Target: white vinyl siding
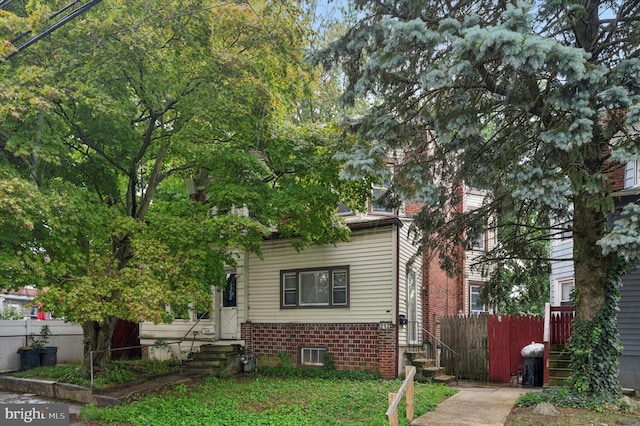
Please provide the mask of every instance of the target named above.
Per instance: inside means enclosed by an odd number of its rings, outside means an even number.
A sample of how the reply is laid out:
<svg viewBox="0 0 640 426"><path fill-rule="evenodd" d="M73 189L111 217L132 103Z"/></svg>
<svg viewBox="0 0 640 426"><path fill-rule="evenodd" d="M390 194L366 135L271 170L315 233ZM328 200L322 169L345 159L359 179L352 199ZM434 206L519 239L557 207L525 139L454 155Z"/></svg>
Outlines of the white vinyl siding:
<svg viewBox="0 0 640 426"><path fill-rule="evenodd" d="M573 279L574 273L573 260L560 261L556 260L551 262L550 297L550 302L552 306L560 306L562 302L562 290L559 283L567 280L568 279ZM552 243L551 246L551 259L571 259L573 255L573 239L567 239L560 242Z"/></svg>
<svg viewBox="0 0 640 426"><path fill-rule="evenodd" d="M479 267L474 267L477 258L484 254L480 250L492 250L495 246L497 242L497 236L495 231L490 229L485 229L481 236L479 234L477 242L481 245L465 251L465 270L464 274L465 278L464 301L464 306L465 314L471 313L472 296L471 293L471 282L482 283L487 279L483 276ZM469 188L465 190L463 211L467 212L475 210L482 207L485 198L487 194L485 191ZM487 224L491 224L492 218L486 218Z"/></svg>
<svg viewBox="0 0 640 426"><path fill-rule="evenodd" d="M262 246L263 260L253 254L248 256L246 269L249 273L247 295L247 321L283 323L293 322L312 323L320 322L337 323L395 321L395 307L397 267L395 259L397 228L395 225L368 230L352 231L350 242L339 242L334 245L312 246L305 250L298 252L292 247L291 240L281 240L265 241ZM302 270L313 268L321 269L333 265L344 265L349 267L349 284L348 307L334 307L330 310L323 307L300 309L281 309L281 296L280 271Z"/></svg>
<svg viewBox="0 0 640 426"><path fill-rule="evenodd" d="M407 279L412 270L415 274L416 306L416 321L422 326L422 302L421 298L422 280L422 259L419 255L410 266L409 263L416 252L416 248L407 237L405 230L410 225L406 222L405 226L400 233L399 262L400 274L399 272L398 305L398 315L403 314L409 319L409 308L408 303L411 298L408 292L408 286ZM406 345L412 343L409 334L410 329L409 325L399 326L399 339L400 345ZM418 336L422 333L420 328L416 327L416 332ZM398 364L401 368L402 361ZM396 317L394 323L398 322Z"/></svg>

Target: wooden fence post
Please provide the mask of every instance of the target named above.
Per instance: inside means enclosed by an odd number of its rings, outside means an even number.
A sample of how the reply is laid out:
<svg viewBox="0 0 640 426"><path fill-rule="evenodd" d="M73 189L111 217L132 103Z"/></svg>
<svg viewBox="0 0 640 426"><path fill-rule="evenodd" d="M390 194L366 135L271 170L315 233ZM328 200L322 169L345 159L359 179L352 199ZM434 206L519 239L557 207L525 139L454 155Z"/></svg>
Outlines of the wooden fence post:
<svg viewBox="0 0 640 426"><path fill-rule="evenodd" d="M414 381L412 378L407 387L406 394L406 417L409 422L413 421L414 415ZM409 377L414 366L405 366L405 377Z"/></svg>
<svg viewBox="0 0 640 426"><path fill-rule="evenodd" d="M398 426L398 413L397 409L398 408L394 409L390 417L389 418L389 425L392 426ZM389 393L388 397L388 401L389 405L393 404L394 400L396 396L396 393Z"/></svg>

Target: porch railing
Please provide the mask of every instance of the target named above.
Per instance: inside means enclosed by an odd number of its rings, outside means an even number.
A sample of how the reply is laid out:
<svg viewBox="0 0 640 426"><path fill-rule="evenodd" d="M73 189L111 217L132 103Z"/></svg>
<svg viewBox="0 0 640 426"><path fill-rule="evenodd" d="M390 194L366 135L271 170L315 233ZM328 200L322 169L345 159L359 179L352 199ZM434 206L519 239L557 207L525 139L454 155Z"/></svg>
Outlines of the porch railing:
<svg viewBox="0 0 640 426"><path fill-rule="evenodd" d="M550 379L549 374L549 361L551 345L563 345L568 342L573 330L573 320L575 316L575 308L571 306L551 306L550 303L545 303L545 309L544 332L543 338L544 346L544 363L543 384L548 384Z"/></svg>

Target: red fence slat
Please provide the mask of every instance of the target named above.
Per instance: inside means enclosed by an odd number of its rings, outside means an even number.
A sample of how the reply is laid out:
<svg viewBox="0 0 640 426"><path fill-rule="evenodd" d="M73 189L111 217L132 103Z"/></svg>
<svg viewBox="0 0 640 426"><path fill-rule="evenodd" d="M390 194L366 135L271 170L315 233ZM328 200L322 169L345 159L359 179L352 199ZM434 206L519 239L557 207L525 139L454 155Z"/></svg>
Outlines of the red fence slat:
<svg viewBox="0 0 640 426"><path fill-rule="evenodd" d="M489 381L500 383L510 383L511 377L521 374L523 365L521 353L522 348L532 342L542 343L544 331L544 318L531 316L501 315L490 315L488 323L489 347Z"/></svg>

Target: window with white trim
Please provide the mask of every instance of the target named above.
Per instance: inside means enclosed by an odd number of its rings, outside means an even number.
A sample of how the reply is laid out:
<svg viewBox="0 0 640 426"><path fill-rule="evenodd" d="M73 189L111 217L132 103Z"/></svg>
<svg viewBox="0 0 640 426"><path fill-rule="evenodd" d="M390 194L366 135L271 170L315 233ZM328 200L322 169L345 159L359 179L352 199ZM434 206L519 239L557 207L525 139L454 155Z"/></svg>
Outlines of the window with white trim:
<svg viewBox="0 0 640 426"><path fill-rule="evenodd" d="M339 266L337 267L281 271L281 307L285 308L348 307L349 301L349 266Z"/></svg>
<svg viewBox="0 0 640 426"><path fill-rule="evenodd" d="M483 231L471 236L469 239L469 245L471 250L475 250L484 251L486 250L485 233L484 229Z"/></svg>
<svg viewBox="0 0 640 426"><path fill-rule="evenodd" d="M563 306L568 306L572 305L572 300L571 296L575 286L573 278L567 278L569 279L559 280L558 282L560 289L560 304Z"/></svg>
<svg viewBox="0 0 640 426"><path fill-rule="evenodd" d="M624 186L625 189L634 188L640 186L640 160L631 161L626 163L625 167Z"/></svg>
<svg viewBox="0 0 640 426"><path fill-rule="evenodd" d="M416 273L415 269L410 269L407 273L407 313L408 317L407 332L407 340L409 344L414 344L418 342L417 296Z"/></svg>
<svg viewBox="0 0 640 426"><path fill-rule="evenodd" d="M302 366L323 366L324 362L324 357L327 353L327 349L323 348L312 348L302 347L300 357Z"/></svg>
<svg viewBox="0 0 640 426"><path fill-rule="evenodd" d="M482 286L481 284L470 284L470 313L483 313L487 312L486 306L480 302L480 293Z"/></svg>

